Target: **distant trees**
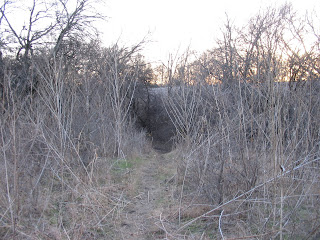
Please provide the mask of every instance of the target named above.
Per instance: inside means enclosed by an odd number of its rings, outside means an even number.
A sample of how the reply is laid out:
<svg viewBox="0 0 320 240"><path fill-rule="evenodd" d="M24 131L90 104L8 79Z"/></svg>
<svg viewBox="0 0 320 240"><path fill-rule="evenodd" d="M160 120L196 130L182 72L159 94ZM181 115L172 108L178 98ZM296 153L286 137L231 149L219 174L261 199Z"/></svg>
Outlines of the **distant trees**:
<svg viewBox="0 0 320 240"><path fill-rule="evenodd" d="M77 41L76 39L92 39L96 38L94 29L92 23L96 20L104 18L93 7L94 0L78 0L72 3L70 1L60 0L43 1L29 0L22 3L17 1L4 1L4 5L0 8L2 35L2 47L1 51L7 54L14 54L16 63L12 63L21 65L15 69L14 85L19 89L20 94L27 94L37 83L32 73L32 58L44 49L50 49L52 56L56 56L61 49L64 42ZM17 24L14 14L26 14L26 18L23 23Z"/></svg>
<svg viewBox="0 0 320 240"><path fill-rule="evenodd" d="M10 46L12 50L16 49L15 55L17 59L22 57L26 58L33 54L33 51L42 47L53 48L54 52L58 51L61 43L67 38L71 39L80 38L94 38L95 31L92 24L95 21L99 19L103 19L103 16L94 8L93 4L96 0L78 0L73 2L62 0L39 1L33 0L29 0L22 2L12 1L5 1L0 10L2 17L3 39L5 46ZM13 12L20 14L28 14L24 22L21 26L17 25L13 20L14 17Z"/></svg>
<svg viewBox="0 0 320 240"><path fill-rule="evenodd" d="M228 17L224 26L221 36L216 43L216 47L204 53L197 59L191 62L185 63L184 58L177 64L188 68L189 74L192 73L192 79L197 79L201 78L213 82L220 82L225 85L229 85L239 81L262 83L266 83L270 81L297 81L311 79L317 79L319 75L319 53L318 49L319 39L313 32L314 27L309 24L305 21L297 16L291 5L285 5L279 8L270 8L263 11L251 19L246 27L240 28L234 25ZM182 67L175 67L167 71L172 73L173 78L177 78L182 77L181 72Z"/></svg>

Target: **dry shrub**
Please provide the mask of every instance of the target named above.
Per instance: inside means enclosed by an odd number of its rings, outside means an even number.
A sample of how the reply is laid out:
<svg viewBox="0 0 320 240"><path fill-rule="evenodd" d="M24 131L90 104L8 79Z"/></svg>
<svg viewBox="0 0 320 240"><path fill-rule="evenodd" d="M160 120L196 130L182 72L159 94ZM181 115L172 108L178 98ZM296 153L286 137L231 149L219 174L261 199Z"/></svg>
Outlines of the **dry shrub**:
<svg viewBox="0 0 320 240"><path fill-rule="evenodd" d="M191 85L185 84L172 88L167 100L167 109L177 129L177 151L178 167L177 182L179 186L178 194L181 206L197 204L205 198L212 208L218 210L228 209L223 216L225 227L223 231L231 236L237 227L243 229L243 235L263 237L285 235L291 238L306 236L317 229L319 186L319 175L317 171L319 167L319 115L320 101L318 93L320 85L319 81L315 79L303 83L298 87L294 87L296 83L282 82L263 83L247 82L240 82L234 85L212 85L202 82L195 83ZM208 216L204 213L199 215L201 219Z"/></svg>
<svg viewBox="0 0 320 240"><path fill-rule="evenodd" d="M319 113L314 109L319 109L318 80L307 83L297 91L289 88L289 83L274 83L277 90L275 110L266 102L258 110L256 103L262 100L256 99L251 103L251 94L267 92L264 85L243 84L238 88L225 90L217 86L205 86L217 92L219 98L203 100L207 94L202 90L203 95L198 97L202 103L211 101L211 108L203 104L202 106L216 118L210 119L205 115L199 116L205 120L206 126L195 117L192 119L196 133L185 135L177 145L179 162L178 172L179 198L185 203L192 201L196 204L199 199L207 198L207 202L221 209L228 208L223 217L225 225L224 232L233 236L229 229L236 225L246 230L242 235L276 236L281 223L284 234L290 237L298 237L305 236L317 227L319 187L319 175L317 171L319 164ZM235 104L230 104L230 98L236 98L246 90L246 99ZM276 151L273 150L273 141L276 141ZM276 111L277 118L269 116ZM275 157L278 161L275 167ZM283 173L281 165L285 168Z"/></svg>
<svg viewBox="0 0 320 240"><path fill-rule="evenodd" d="M168 68L169 93L166 102L167 110L178 132L176 141L179 164L177 178L179 187L178 194L181 206L193 205L205 198L208 204L213 206L211 210L185 223L180 227L181 231L214 211L220 210L218 235L264 238L277 237L281 239L290 238L315 237L318 230L319 166L319 111L320 107L319 88L319 54L316 50L319 45L318 35L313 31L312 22L302 23L289 5L284 5L278 9L270 8L252 18L246 26L240 30L227 19L223 33L223 37L217 40L217 47L205 53L195 61L189 63L188 56L177 62L175 69ZM302 37L298 38L308 31L314 34L314 45L307 49ZM295 50L290 46L293 39L303 45L303 49ZM218 219L213 219L213 225ZM241 229L242 234L236 232Z"/></svg>
<svg viewBox="0 0 320 240"><path fill-rule="evenodd" d="M1 195L0 200L1 224L0 238L33 239L106 239L113 235L113 224L124 205L120 188L111 180L110 170L116 159L121 157L140 156L150 149L143 130L136 130L134 116L131 115L131 102L135 89L137 65L130 66L128 62L132 60L134 51L130 52L115 47L105 51L105 56L100 56L101 74L84 65L70 65L63 55L52 56L45 52L34 57L32 64L32 73L30 82L38 81L33 92L20 96L12 85L10 69L5 69L6 87L4 85L1 105L0 130L1 147L0 190ZM89 65L90 56L77 56Z"/></svg>

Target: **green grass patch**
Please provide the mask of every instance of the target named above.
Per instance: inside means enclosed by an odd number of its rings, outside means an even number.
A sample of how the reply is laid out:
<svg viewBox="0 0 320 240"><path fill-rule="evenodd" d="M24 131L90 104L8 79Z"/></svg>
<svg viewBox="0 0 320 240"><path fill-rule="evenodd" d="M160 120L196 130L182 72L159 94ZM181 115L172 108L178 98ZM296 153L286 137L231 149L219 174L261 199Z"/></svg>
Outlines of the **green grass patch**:
<svg viewBox="0 0 320 240"><path fill-rule="evenodd" d="M122 170L131 169L133 167L133 163L132 162L127 160L128 159L121 159L117 161L115 165L115 168L118 169Z"/></svg>
<svg viewBox="0 0 320 240"><path fill-rule="evenodd" d="M114 164L113 169L116 172L121 172L126 171L132 169L134 169L141 165L141 164L145 159L138 157L134 158L126 159L120 159L116 160Z"/></svg>

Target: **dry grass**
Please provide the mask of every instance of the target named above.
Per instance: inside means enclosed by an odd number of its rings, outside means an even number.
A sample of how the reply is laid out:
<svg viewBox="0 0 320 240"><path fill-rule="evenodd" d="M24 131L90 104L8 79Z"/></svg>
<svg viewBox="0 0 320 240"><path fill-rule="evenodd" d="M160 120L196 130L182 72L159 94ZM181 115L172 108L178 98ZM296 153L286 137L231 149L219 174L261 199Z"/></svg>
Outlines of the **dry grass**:
<svg viewBox="0 0 320 240"><path fill-rule="evenodd" d="M303 45L303 38L296 38L307 29L314 31L311 21L300 25L287 5L279 9L271 9L253 19L239 32L227 21L223 35L216 48L189 64L187 54L176 64L167 67L168 90L161 100L161 120L171 120L175 129L175 150L167 154L155 154L144 130L137 130L134 105L150 101L136 95L146 91L147 81L150 71L136 53L141 44L129 49L116 46L104 50L96 45L82 44L80 49L66 49L54 55L41 48L31 59L15 60L9 58L1 60L0 171L0 238L5 239L164 239L317 239L319 235L320 203L319 147L320 126L319 69L318 36L313 48L303 54L290 48L286 33ZM17 70L22 65L29 68ZM68 58L71 51L75 58Z"/></svg>

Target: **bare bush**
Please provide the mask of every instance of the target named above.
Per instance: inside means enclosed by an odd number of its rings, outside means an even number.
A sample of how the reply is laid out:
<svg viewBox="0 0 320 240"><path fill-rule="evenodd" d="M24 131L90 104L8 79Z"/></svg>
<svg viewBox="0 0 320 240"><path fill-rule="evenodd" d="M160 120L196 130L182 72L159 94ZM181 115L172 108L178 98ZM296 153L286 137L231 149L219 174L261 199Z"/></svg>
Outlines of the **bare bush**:
<svg viewBox="0 0 320 240"><path fill-rule="evenodd" d="M209 218L211 214L220 210L219 230L229 236L240 236L231 231L242 231L241 235L262 237L273 236L295 238L305 236L317 229L317 203L319 184L319 176L316 172L319 164L319 126L319 98L317 93L319 85L319 76L317 69L319 53L305 49L306 53L301 55L289 48L288 33L293 29L298 30L295 26L297 18L290 6L286 5L279 9L269 9L251 20L247 30L237 31L227 20L226 29L222 41L218 41L219 47L209 52L197 61L190 63L181 61L185 74L176 71L174 76L181 79L181 83L172 89L167 101L167 108L178 132L177 147L180 160L178 171L180 210L185 206L204 202L213 206L212 210L182 225L181 230L200 219ZM301 43L303 31L301 25L298 39ZM222 218L229 223L224 228ZM304 216L303 211L308 212L308 217ZM281 57L288 56L287 60ZM191 72L191 77L186 77Z"/></svg>
<svg viewBox="0 0 320 240"><path fill-rule="evenodd" d="M2 112L0 133L1 141L1 219L2 229L0 233L1 238L37 238L70 238L74 239L95 238L105 238L114 218L114 214L121 209L122 203L121 192L118 192L111 180L110 170L117 158L124 158L144 153L148 146L144 131L136 130L135 121L131 114L131 107L141 65L135 64L135 47L132 51L116 46L109 49L102 49L97 42L86 43L72 42L76 45L65 46L65 54L60 53L55 55L50 52L43 50L32 58L32 75L38 82L33 91L23 97L17 95L18 91L12 86L12 70L4 63L4 81L1 105ZM67 56L72 52L73 58Z"/></svg>

